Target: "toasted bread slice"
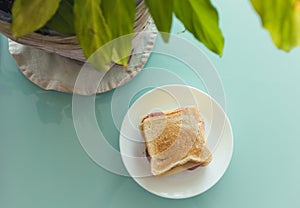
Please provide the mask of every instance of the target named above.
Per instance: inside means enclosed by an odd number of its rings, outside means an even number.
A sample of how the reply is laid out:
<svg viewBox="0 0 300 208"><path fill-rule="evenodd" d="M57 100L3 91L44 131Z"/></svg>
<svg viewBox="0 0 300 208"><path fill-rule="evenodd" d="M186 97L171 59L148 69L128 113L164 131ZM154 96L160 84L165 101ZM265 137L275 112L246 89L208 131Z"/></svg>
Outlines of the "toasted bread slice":
<svg viewBox="0 0 300 208"><path fill-rule="evenodd" d="M152 174L156 176L170 174L196 166L206 166L212 159L212 155L206 143L206 138L204 130L204 122L201 117L198 109L194 107L185 107L166 113L152 113L143 118L140 127L146 146L148 152L151 159L150 162Z"/></svg>

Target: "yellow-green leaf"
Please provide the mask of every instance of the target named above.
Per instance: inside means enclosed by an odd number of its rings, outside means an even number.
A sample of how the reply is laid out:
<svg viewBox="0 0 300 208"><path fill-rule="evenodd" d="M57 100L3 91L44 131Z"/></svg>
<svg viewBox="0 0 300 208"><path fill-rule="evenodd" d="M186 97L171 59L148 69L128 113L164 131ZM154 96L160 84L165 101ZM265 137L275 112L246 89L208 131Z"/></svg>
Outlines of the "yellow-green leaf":
<svg viewBox="0 0 300 208"><path fill-rule="evenodd" d="M279 48L286 51L290 51L294 47L300 45L300 0L251 0L252 5L257 12L261 18L262 24L269 32L275 45Z"/></svg>
<svg viewBox="0 0 300 208"><path fill-rule="evenodd" d="M128 34L132 34L134 31L135 12L136 4L136 0L102 0L101 5L104 16L107 22L108 26L111 30L112 36L112 40ZM125 38L117 39L112 46L112 58L114 62L127 66L128 60L131 50L131 44L133 36L128 36Z"/></svg>
<svg viewBox="0 0 300 208"><path fill-rule="evenodd" d="M88 58L106 43L110 41L112 37L111 32L104 17L100 6L101 4L101 0L75 0L74 3L75 27L76 35L86 57ZM110 69L103 65L109 64L110 59L111 55L109 51L105 50L100 53L95 54L92 60L94 68L95 66L97 70L104 69Z"/></svg>
<svg viewBox="0 0 300 208"><path fill-rule="evenodd" d="M220 55L222 55L224 44L224 38L218 24L218 15L217 11L211 3L210 0L175 0L174 9L175 13L178 18L184 25L188 31L189 31L210 50Z"/></svg>
<svg viewBox="0 0 300 208"><path fill-rule="evenodd" d="M12 23L11 28L12 34L16 37L20 37L27 34L35 31L39 29L44 26L47 21L54 15L59 6L60 0L15 0L13 4L12 13Z"/></svg>
<svg viewBox="0 0 300 208"><path fill-rule="evenodd" d="M162 38L163 36L164 41L168 41L169 37L168 33L169 33L171 28L172 22L172 17L174 6L174 0L145 0L146 3L150 13L153 18L156 25L159 31L164 32L166 33L162 33Z"/></svg>

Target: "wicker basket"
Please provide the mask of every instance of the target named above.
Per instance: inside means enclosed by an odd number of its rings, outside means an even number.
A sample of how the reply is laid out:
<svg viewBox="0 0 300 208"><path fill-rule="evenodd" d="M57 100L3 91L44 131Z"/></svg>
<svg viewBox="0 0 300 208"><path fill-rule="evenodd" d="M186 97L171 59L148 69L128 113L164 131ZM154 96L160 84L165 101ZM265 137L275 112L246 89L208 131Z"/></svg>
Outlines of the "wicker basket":
<svg viewBox="0 0 300 208"><path fill-rule="evenodd" d="M132 42L132 48L128 65L128 68L116 64L112 66L108 72L96 72L99 73L105 73L104 77L99 85L97 89L90 89L85 86L79 88L75 87L76 80L86 60L84 56L81 48L77 41L76 36L66 36L58 35L56 32L50 31L50 35L45 35L35 32L16 39L12 35L10 31L10 16L3 16L0 12L0 32L9 38L9 50L16 62L20 70L29 80L43 89L83 95L90 95L96 93L102 93L123 85L135 77L141 71L148 59L153 48L156 36L158 32L152 19L144 2L139 0L136 9L136 17L134 27L135 33ZM88 73L86 77L92 76L96 71L91 69ZM90 81L86 80L87 84Z"/></svg>
<svg viewBox="0 0 300 208"><path fill-rule="evenodd" d="M32 33L24 36L20 38L14 38L10 31L10 25L9 18L3 18L3 14L0 18L0 32L12 40L21 44L34 47L40 49L45 50L45 51L58 54L62 56L77 60L84 62L86 59L78 42L76 36L51 35L45 35L38 33ZM134 27L135 32L141 32L146 27L148 20L149 22L150 15L144 1L137 4L136 11L136 15Z"/></svg>

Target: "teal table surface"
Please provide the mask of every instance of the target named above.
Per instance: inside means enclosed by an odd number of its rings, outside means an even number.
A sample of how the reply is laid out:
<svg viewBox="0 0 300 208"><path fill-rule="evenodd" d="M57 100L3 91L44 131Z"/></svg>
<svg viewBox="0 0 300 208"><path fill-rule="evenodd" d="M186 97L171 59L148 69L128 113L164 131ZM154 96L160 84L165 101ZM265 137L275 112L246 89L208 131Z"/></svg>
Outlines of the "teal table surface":
<svg viewBox="0 0 300 208"><path fill-rule="evenodd" d="M234 153L230 164L225 174L217 184L201 195L186 199L178 200L166 199L152 194L142 188L131 178L112 173L99 166L89 157L80 144L74 127L72 109L72 95L42 90L25 78L8 52L7 39L1 35L0 66L0 208L56 208L141 207L164 207L181 208L186 207L235 208L270 207L274 208L289 207L300 207L300 162L299 158L300 136L299 122L300 118L300 49L294 49L289 54L279 50L272 44L269 34L261 28L260 21L248 1L231 0L227 1L215 0L215 4L219 11L221 19L221 26L226 40L224 54L221 58L208 51L187 32L181 33L183 26L176 20L171 31L190 41L203 50L215 66L223 85L226 101L224 107L232 125L234 137ZM180 65L169 59L158 54L152 54L143 71L128 84L122 87L122 90L136 86L144 79L151 67L160 67L181 77L189 85L205 90L202 83ZM111 101L117 90L113 90L96 96L95 109L99 126L112 146L118 150L119 138L119 131L114 125L111 115ZM155 48L163 42L158 38ZM144 93L140 91L133 100ZM126 110L129 106L118 106ZM148 79L154 79L151 75Z"/></svg>

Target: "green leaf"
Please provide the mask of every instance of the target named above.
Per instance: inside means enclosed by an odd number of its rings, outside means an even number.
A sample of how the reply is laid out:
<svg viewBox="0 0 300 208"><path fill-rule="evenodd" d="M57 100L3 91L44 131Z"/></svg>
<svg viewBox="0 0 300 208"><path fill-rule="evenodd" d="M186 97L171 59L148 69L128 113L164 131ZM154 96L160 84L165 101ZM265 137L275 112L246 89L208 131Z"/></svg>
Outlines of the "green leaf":
<svg viewBox="0 0 300 208"><path fill-rule="evenodd" d="M273 41L277 47L286 51L290 51L294 47L300 45L300 0L251 0L252 5L257 12L261 18L262 24L269 32L271 36Z"/></svg>
<svg viewBox="0 0 300 208"><path fill-rule="evenodd" d="M189 31L210 50L220 55L221 57L223 51L224 43L224 39L221 31L218 25L218 15L217 10L213 6L209 0L175 0L174 9L175 13L178 18L184 25L188 31Z"/></svg>
<svg viewBox="0 0 300 208"><path fill-rule="evenodd" d="M111 32L104 17L100 5L102 0L75 0L74 3L75 27L77 38L81 46L86 57L88 58L98 49L111 40L112 37ZM94 54L91 61L94 67L99 70L103 69L108 70L107 65L110 60L111 55L109 51L106 50L99 53Z"/></svg>
<svg viewBox="0 0 300 208"><path fill-rule="evenodd" d="M71 35L75 34L74 23L73 3L73 1L71 0L61 0L61 2L57 11L53 17L47 22L46 27L54 30L60 33L67 35Z"/></svg>
<svg viewBox="0 0 300 208"><path fill-rule="evenodd" d="M134 29L136 2L135 0L103 0L101 3L102 10L105 18L107 22L108 26L111 30L112 35L112 39L115 39L125 35L134 33ZM131 44L133 35L124 38L118 39L113 42L113 50L112 57L113 61L119 64L126 66L128 65L128 60L131 50Z"/></svg>
<svg viewBox="0 0 300 208"><path fill-rule="evenodd" d="M158 30L165 33L162 33L163 40L167 42L169 38L169 35L167 34L166 33L170 33L172 22L172 15L174 7L174 0L147 0L145 1L146 3L148 8L151 15L152 16L156 26L157 26Z"/></svg>
<svg viewBox="0 0 300 208"><path fill-rule="evenodd" d="M12 34L16 37L20 37L27 34L35 31L39 29L44 26L47 21L54 15L59 6L60 0L15 0L13 5L12 12L12 21L11 30Z"/></svg>

